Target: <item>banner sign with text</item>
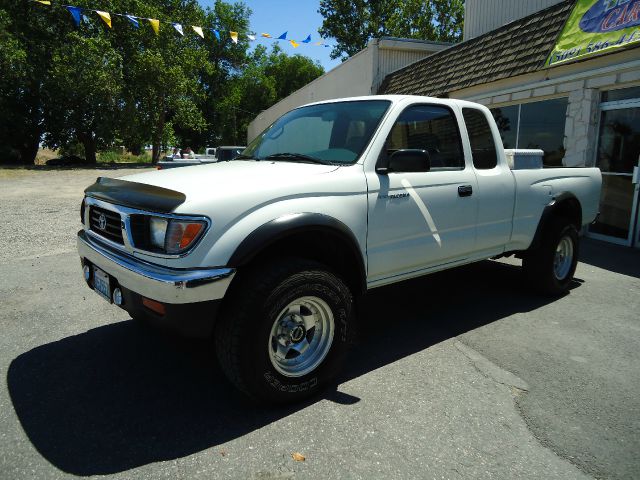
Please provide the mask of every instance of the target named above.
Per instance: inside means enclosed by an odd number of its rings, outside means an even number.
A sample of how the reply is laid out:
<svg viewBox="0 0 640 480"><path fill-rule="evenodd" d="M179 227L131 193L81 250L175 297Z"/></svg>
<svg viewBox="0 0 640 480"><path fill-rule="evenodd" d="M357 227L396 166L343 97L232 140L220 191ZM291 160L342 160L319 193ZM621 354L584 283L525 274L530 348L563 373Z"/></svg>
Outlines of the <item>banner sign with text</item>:
<svg viewBox="0 0 640 480"><path fill-rule="evenodd" d="M547 67L603 53L611 53L623 48L640 42L640 0L577 0L572 12L563 29L554 48L545 65Z"/></svg>

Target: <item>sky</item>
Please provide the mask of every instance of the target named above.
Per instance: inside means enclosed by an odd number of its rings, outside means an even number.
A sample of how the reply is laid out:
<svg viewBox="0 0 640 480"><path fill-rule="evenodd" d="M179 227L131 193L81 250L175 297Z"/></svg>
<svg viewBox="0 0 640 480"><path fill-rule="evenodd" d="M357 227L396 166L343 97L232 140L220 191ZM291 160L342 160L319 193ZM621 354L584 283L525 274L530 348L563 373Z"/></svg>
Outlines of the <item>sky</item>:
<svg viewBox="0 0 640 480"><path fill-rule="evenodd" d="M340 64L340 60L330 60L330 48L314 46L313 42L321 41L318 31L322 23L323 18L318 12L319 0L314 0L242 0L253 12L250 18L251 29L259 34L256 44L261 43L271 47L273 41L266 39L261 39L259 35L264 32L276 37L287 31L287 38L298 41L303 40L310 34L312 43L308 45L302 45L294 49L290 43L281 41L279 43L281 47L286 53L291 55L299 53L318 61L327 71ZM198 0L203 7L209 7L213 6L213 0ZM232 4L233 0L226 0Z"/></svg>

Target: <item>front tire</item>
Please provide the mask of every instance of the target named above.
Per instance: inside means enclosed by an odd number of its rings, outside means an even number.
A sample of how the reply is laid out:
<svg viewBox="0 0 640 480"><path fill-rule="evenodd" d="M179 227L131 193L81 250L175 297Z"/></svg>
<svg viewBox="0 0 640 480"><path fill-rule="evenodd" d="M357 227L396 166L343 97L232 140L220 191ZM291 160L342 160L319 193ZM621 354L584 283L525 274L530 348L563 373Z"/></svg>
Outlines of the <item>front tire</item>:
<svg viewBox="0 0 640 480"><path fill-rule="evenodd" d="M222 370L234 385L255 399L275 403L298 401L315 393L336 376L347 353L353 313L353 302L351 292L341 279L321 264L297 258L286 258L255 268L235 288L217 323L215 335L216 351Z"/></svg>
<svg viewBox="0 0 640 480"><path fill-rule="evenodd" d="M539 247L527 253L523 259L523 269L533 287L544 294L554 296L562 295L568 291L573 279L577 264L579 251L579 242L578 233L575 227L565 219L559 218L552 221L543 234Z"/></svg>

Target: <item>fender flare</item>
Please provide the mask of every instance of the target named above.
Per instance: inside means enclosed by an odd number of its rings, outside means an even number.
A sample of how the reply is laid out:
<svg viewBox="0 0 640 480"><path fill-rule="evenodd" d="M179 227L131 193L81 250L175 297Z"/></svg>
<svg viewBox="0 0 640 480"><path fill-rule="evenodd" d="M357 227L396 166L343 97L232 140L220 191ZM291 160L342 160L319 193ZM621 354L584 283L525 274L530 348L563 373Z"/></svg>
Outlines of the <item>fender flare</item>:
<svg viewBox="0 0 640 480"><path fill-rule="evenodd" d="M531 250L537 248L540 244L544 230L554 216L558 215L565 206L569 204L573 204L570 208L578 208L578 220L576 227L579 231L582 221L582 208L580 203L576 196L573 193L565 191L557 195L555 195L553 200L545 207L543 211L531 244L529 248Z"/></svg>
<svg viewBox="0 0 640 480"><path fill-rule="evenodd" d="M229 259L227 264L236 267L240 267L247 264L260 253L278 241L299 233L318 232L327 232L340 238L349 246L351 255L357 260L358 276L361 280L361 285L366 291L366 275L365 262L356 237L352 231L347 225L333 217L318 213L303 212L305 213L289 214L270 221L253 230L238 246Z"/></svg>

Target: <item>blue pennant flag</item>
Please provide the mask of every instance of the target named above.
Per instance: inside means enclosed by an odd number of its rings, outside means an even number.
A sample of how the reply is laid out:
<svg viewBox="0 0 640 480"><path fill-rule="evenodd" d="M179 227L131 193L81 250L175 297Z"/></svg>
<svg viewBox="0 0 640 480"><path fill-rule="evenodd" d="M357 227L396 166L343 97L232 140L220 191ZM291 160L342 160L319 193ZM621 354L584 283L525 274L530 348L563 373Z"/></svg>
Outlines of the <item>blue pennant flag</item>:
<svg viewBox="0 0 640 480"><path fill-rule="evenodd" d="M286 40L287 35L288 31L286 31L278 37L276 38L279 40Z"/></svg>
<svg viewBox="0 0 640 480"><path fill-rule="evenodd" d="M220 41L221 37L220 39L220 34L218 30L212 29L211 30L214 34L217 40Z"/></svg>
<svg viewBox="0 0 640 480"><path fill-rule="evenodd" d="M132 24L136 29L139 28L139 21L138 23L137 17L130 15L127 14L126 17Z"/></svg>
<svg viewBox="0 0 640 480"><path fill-rule="evenodd" d="M311 35L308 35L306 39L301 42L302 43L310 43L311 41Z"/></svg>
<svg viewBox="0 0 640 480"><path fill-rule="evenodd" d="M182 36L184 36L184 33L182 25L178 23L174 23L172 24L175 30Z"/></svg>
<svg viewBox="0 0 640 480"><path fill-rule="evenodd" d="M80 7L70 6L66 6L66 7L71 14L73 18L74 22L76 26L79 26L81 21L81 14L82 10Z"/></svg>

